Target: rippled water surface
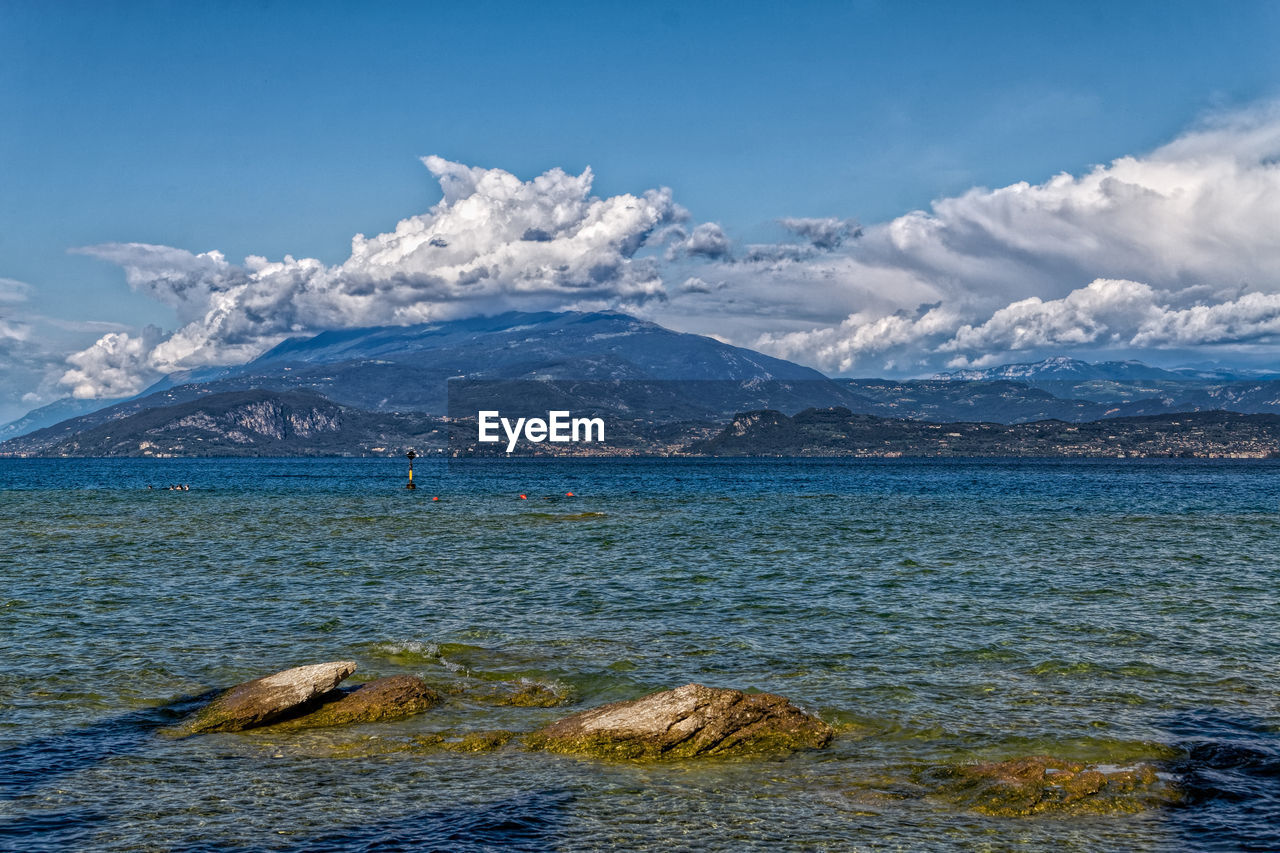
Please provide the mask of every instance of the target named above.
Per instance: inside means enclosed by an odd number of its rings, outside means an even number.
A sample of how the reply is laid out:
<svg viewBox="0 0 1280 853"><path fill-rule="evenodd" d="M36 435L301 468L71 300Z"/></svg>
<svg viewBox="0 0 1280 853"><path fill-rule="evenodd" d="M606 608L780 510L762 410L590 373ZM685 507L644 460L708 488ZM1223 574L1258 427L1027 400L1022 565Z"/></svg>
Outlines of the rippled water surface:
<svg viewBox="0 0 1280 853"><path fill-rule="evenodd" d="M1280 463L654 460L504 461L418 465L418 491L403 490L400 460L0 460L0 849L208 850L977 849L1280 849ZM782 758L654 764L607 763L525 751L517 740L492 753L420 749L413 738L433 732L528 731L574 710L690 682L779 692L837 727L831 748ZM449 694L443 706L408 721L343 729L173 737L164 730L210 690L298 664L343 658L359 661L356 679L415 673ZM1099 816L988 817L938 795L928 782L941 768L1039 754L1114 765L1151 761L1180 793L1181 804ZM534 681L572 695L560 708L498 707L480 700L488 685ZM145 488L190 482L189 493Z"/></svg>

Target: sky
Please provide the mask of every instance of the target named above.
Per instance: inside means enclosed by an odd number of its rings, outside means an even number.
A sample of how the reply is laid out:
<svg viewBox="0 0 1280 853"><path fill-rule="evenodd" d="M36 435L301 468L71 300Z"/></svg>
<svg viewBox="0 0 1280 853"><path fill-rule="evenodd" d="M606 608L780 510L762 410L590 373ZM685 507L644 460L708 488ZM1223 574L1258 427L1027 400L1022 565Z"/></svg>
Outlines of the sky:
<svg viewBox="0 0 1280 853"><path fill-rule="evenodd" d="M554 3L0 3L0 422L65 395L106 399L135 393L169 370L245 361L287 336L362 325L432 321L512 309L616 309L802 362L836 375L911 375L1053 356L1276 367L1280 308L1280 3Z"/></svg>

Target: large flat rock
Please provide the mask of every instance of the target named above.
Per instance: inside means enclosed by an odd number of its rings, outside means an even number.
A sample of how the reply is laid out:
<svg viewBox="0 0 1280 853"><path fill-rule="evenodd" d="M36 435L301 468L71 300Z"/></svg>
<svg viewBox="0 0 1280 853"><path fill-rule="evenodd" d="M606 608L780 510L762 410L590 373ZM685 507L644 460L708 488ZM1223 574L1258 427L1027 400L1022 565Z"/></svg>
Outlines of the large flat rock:
<svg viewBox="0 0 1280 853"><path fill-rule="evenodd" d="M524 738L528 746L560 752L619 758L678 758L788 751L826 746L834 736L831 727L801 710L783 697L771 694L748 694L741 691L690 684L675 689L656 693L634 700L613 703L566 717Z"/></svg>
<svg viewBox="0 0 1280 853"><path fill-rule="evenodd" d="M357 668L355 661L337 661L293 668L238 685L221 694L199 712L186 729L192 733L239 731L271 723L298 711L334 688Z"/></svg>

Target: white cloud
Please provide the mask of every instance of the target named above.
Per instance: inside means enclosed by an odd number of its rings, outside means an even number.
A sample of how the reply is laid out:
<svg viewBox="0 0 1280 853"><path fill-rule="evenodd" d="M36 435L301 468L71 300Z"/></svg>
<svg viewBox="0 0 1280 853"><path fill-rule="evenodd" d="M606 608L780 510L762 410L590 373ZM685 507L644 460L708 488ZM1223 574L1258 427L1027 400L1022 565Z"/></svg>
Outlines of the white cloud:
<svg viewBox="0 0 1280 853"><path fill-rule="evenodd" d="M1280 107L1266 106L1212 119L1157 150L1043 181L970 191L865 229L845 217L778 219L798 241L735 248L718 223L687 224L688 215L664 189L600 199L591 195L591 171L575 176L556 169L525 182L504 171L424 158L443 191L443 201L382 235L354 237L349 259L335 266L288 256L274 262L254 255L235 265L216 250L198 254L163 246L111 244L81 250L123 266L130 285L172 307L180 327L166 338L148 332L106 337L74 357L63 380L81 395L115 395L177 368L245 361L286 336L333 328L432 321L508 309L623 308L688 331L714 334L832 371L926 372L945 363L975 363L1033 351L1268 346L1280 319ZM0 284L0 300L26 291Z"/></svg>
<svg viewBox="0 0 1280 853"><path fill-rule="evenodd" d="M989 319L977 326L966 324L959 327L952 338L938 347L941 352L1007 352L1041 348L1076 347L1102 342L1112 345L1126 344L1141 325L1159 316L1161 309L1156 303L1156 291L1147 284L1126 280L1099 279L1061 299L1047 301L1032 297L1012 303L994 312Z"/></svg>
<svg viewBox="0 0 1280 853"><path fill-rule="evenodd" d="M1268 341L1280 334L1280 293L1253 293L1245 294L1237 299L1210 305L1197 305L1178 310L1161 310L1145 321L1131 340L1133 346L1146 347L1201 346L1211 344L1244 344Z"/></svg>
<svg viewBox="0 0 1280 853"><path fill-rule="evenodd" d="M113 396L178 368L242 362L289 335L333 328L424 322L515 307L531 309L575 306L630 306L666 296L656 261L636 254L658 232L686 216L666 188L602 199L591 195L592 172L574 176L555 168L528 182L502 170L471 167L428 156L422 161L440 183L444 198L426 213L401 220L393 231L369 238L356 234L348 260L334 267L309 258L272 261L252 255L236 266L217 251L196 254L175 248L134 243L93 246L78 251L121 265L131 286L172 307L182 327L168 337L108 335L70 359L72 367L62 380L79 396ZM695 228L686 252L708 255L720 229Z"/></svg>
<svg viewBox="0 0 1280 853"><path fill-rule="evenodd" d="M1267 106L1216 118L1147 155L1123 157L1077 176L1062 173L1040 184L1020 183L993 190L979 188L865 230L861 238L825 254L748 250L747 258L759 261L760 281L742 281L738 293L766 300L772 291L769 279L824 279L823 292L809 287L809 294L833 310L826 321L765 332L752 340L768 350L831 370L878 367L895 347L894 362L924 367L945 358L999 358L1000 354L1037 348L1150 347L1225 345L1258 340L1273 328L1275 295L1280 292L1280 106ZM924 323L915 306L936 304L956 325L945 334L937 325L938 313Z"/></svg>
<svg viewBox="0 0 1280 853"><path fill-rule="evenodd" d="M935 305L922 307L915 313L902 312L881 316L865 313L854 313L836 327L776 335L763 335L755 343L760 348L790 358L800 358L836 372L846 372L869 356L886 357L882 361L896 361L892 354L952 332L959 323L960 317L948 309Z"/></svg>
<svg viewBox="0 0 1280 853"><path fill-rule="evenodd" d="M912 351L945 355L949 367L983 366L998 363L1015 352L1060 352L1085 348L1116 350L1189 348L1217 345L1253 345L1280 340L1280 294L1247 293L1234 300L1179 307L1179 294L1129 280L1099 279L1055 301L1032 297L1001 307L980 323L963 322L961 315L940 305L923 306L913 314L905 312L884 316L853 314L838 326L798 333L762 336L757 345L788 357L803 356L839 373L846 371L870 358L896 362L910 357Z"/></svg>
<svg viewBox="0 0 1280 853"><path fill-rule="evenodd" d="M672 239L666 255L669 261L681 257L698 257L710 259L729 259L731 255L731 241L718 223L701 223L693 228L692 232L686 233L683 228L677 226L670 231Z"/></svg>
<svg viewBox="0 0 1280 853"><path fill-rule="evenodd" d="M937 350L970 353L967 362L1022 350L1101 345L1112 348L1168 348L1219 345L1249 345L1273 341L1280 333L1280 294L1247 293L1236 299L1183 307L1173 304L1180 294L1157 290L1146 284L1124 280L1098 280L1058 300L1042 301L1034 297L1002 308L979 326L963 325Z"/></svg>
<svg viewBox="0 0 1280 853"><path fill-rule="evenodd" d="M79 399L112 398L130 396L143 390L149 382L148 377L152 374L151 361L153 348L163 340L162 331L153 326L147 328L139 335L131 335L126 332L112 332L103 336L89 348L69 356L67 361L73 366L62 375L60 383L70 387L72 396Z"/></svg>

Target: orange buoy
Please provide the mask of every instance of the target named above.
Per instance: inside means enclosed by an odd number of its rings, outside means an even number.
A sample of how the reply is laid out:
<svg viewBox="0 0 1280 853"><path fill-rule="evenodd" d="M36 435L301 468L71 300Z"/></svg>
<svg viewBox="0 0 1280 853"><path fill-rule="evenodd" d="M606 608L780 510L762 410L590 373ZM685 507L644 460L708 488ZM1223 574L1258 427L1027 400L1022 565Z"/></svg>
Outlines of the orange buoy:
<svg viewBox="0 0 1280 853"><path fill-rule="evenodd" d="M573 492L567 492L566 495L568 497L573 497L575 496Z"/></svg>
<svg viewBox="0 0 1280 853"><path fill-rule="evenodd" d="M438 501L440 500L438 496L433 496L432 500L434 501Z"/></svg>
<svg viewBox="0 0 1280 853"><path fill-rule="evenodd" d="M524 494L519 494L519 499L523 500L527 500L527 496Z"/></svg>

